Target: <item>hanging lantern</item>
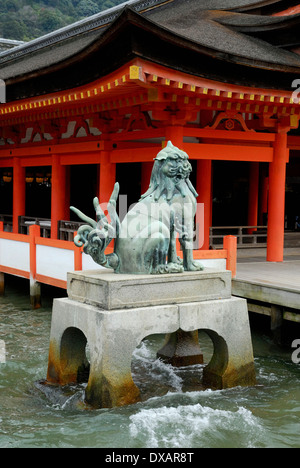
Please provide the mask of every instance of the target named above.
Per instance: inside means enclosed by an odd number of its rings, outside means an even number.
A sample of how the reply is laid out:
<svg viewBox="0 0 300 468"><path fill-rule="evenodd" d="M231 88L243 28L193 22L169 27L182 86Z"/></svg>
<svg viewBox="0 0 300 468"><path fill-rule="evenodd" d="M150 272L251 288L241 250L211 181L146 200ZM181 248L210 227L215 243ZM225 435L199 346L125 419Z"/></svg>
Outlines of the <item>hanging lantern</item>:
<svg viewBox="0 0 300 468"><path fill-rule="evenodd" d="M36 176L36 182L39 184L43 184L44 180L44 174L42 173L37 173Z"/></svg>
<svg viewBox="0 0 300 468"><path fill-rule="evenodd" d="M27 175L26 173L26 183L33 183L34 179L34 177L32 173L28 173Z"/></svg>
<svg viewBox="0 0 300 468"><path fill-rule="evenodd" d="M12 180L12 172L4 172L3 175L3 181L6 183L10 183Z"/></svg>

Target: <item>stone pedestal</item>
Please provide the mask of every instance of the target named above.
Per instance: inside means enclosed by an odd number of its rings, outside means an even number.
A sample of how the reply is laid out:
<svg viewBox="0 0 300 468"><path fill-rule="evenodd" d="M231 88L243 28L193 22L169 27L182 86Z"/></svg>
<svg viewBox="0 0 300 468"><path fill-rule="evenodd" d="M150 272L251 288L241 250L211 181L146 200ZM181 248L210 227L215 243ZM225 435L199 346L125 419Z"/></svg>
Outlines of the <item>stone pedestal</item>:
<svg viewBox="0 0 300 468"><path fill-rule="evenodd" d="M231 273L227 271L222 271L208 268L201 272L187 272L180 274L142 275L116 274L111 270L81 271L68 274L68 297L73 300L88 304L108 310L114 310L128 308L187 303L216 299L231 298Z"/></svg>
<svg viewBox="0 0 300 468"><path fill-rule="evenodd" d="M205 385L220 389L241 385L255 385L254 364L246 300L231 297L231 272L208 270L201 272L191 272L175 275L142 276L118 275L109 271L77 272L68 275L68 299L55 299L53 308L47 383L62 385L87 380L86 402L95 408L119 406L139 402L139 391L132 379L131 372L132 355L135 349L145 337L154 334L165 334L170 335L181 332L187 345L184 352L179 353L180 358L197 355L199 359L199 348L194 352L186 353L186 349L195 349L195 337L199 329L205 330L210 336L214 345L214 353L210 362L204 369ZM86 344L89 343L90 363L86 360ZM177 343L173 349L178 349Z"/></svg>

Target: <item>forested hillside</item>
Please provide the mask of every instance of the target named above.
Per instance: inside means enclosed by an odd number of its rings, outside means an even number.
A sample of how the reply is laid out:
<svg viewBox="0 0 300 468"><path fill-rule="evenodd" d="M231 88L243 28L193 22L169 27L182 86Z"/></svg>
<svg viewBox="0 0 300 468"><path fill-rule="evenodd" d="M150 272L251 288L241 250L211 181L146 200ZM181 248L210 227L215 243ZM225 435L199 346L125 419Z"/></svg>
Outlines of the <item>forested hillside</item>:
<svg viewBox="0 0 300 468"><path fill-rule="evenodd" d="M7 39L22 40L27 41L38 37L89 16L124 2L126 0L0 0L0 36Z"/></svg>

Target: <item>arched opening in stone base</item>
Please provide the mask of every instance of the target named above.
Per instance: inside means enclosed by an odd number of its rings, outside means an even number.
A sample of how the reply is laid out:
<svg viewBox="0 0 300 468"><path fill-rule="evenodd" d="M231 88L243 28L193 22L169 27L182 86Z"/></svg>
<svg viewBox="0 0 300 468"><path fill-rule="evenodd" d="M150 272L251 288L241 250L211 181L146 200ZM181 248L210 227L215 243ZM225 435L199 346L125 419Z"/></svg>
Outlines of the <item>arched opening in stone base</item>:
<svg viewBox="0 0 300 468"><path fill-rule="evenodd" d="M206 329L202 329L201 332L206 334L210 338L213 345L213 350L211 358L204 367L203 372L203 378L202 383L206 388L219 389L223 389L223 380L222 378L227 368L228 364L228 349L225 339L212 330Z"/></svg>
<svg viewBox="0 0 300 468"><path fill-rule="evenodd" d="M202 391L208 388L218 388L218 385L207 385L205 381L205 374L214 369L222 373L226 368L228 360L228 352L224 339L211 330L198 330L199 345L203 355L203 363L184 366L174 366L157 357L158 352L164 347L166 340L166 334L150 335L144 338L134 352L132 357L131 370L133 381L140 391L141 400L144 401L150 398L163 396L169 392L179 392Z"/></svg>
<svg viewBox="0 0 300 468"><path fill-rule="evenodd" d="M65 381L69 383L88 383L90 364L87 357L88 351L87 339L83 332L79 329L74 327L69 327L64 332L61 340L60 351L60 358L61 372Z"/></svg>

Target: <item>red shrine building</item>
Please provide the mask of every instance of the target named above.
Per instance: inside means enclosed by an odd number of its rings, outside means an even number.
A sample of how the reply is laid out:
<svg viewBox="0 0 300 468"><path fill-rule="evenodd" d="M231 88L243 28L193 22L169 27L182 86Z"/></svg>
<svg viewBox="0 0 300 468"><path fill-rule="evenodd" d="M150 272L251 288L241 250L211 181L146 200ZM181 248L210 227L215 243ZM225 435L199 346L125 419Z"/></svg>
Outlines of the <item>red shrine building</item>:
<svg viewBox="0 0 300 468"><path fill-rule="evenodd" d="M211 226L248 226L248 232L253 233L257 226L267 225L267 261L283 261L285 227L294 229L296 217L300 214L300 6L297 0L132 0L0 54L0 77L6 84L6 102L0 104L0 257L0 271L42 279L50 276L46 265L36 259L36 250L49 259L48 247L70 251L75 255L75 268L83 268L82 261L73 251L73 244L63 237L75 220L69 209L71 204L94 217L92 199L97 196L104 202L108 201L115 182L119 181L122 194L128 194L128 205L138 200L148 187L154 158L168 140L188 153L193 165L192 181L199 195L198 202L204 204L204 241L201 248L209 251ZM34 241L27 228L39 218L39 242ZM64 285L65 279L58 279L53 284Z"/></svg>

